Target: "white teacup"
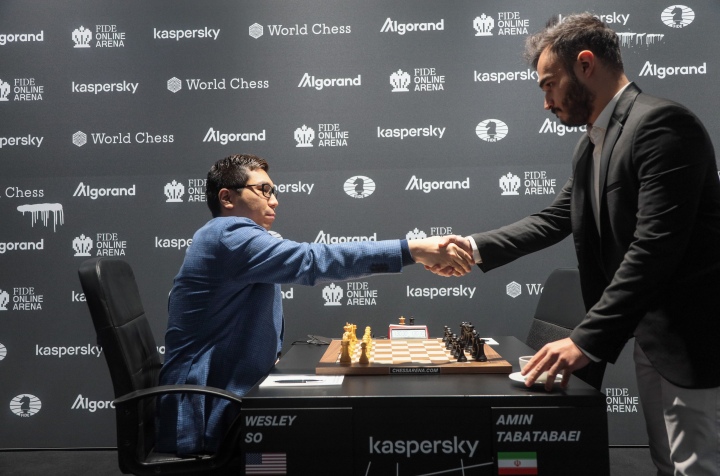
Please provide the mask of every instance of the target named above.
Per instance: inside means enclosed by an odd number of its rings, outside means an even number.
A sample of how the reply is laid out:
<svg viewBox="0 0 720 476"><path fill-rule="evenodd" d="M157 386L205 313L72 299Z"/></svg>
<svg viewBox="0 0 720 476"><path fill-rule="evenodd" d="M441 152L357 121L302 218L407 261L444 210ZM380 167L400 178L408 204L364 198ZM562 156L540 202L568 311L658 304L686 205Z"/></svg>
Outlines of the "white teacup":
<svg viewBox="0 0 720 476"><path fill-rule="evenodd" d="M519 364L521 371L523 370L528 363L533 357L534 356L523 356L519 357ZM539 383L543 383L546 381L547 377L547 372L542 372L535 382Z"/></svg>

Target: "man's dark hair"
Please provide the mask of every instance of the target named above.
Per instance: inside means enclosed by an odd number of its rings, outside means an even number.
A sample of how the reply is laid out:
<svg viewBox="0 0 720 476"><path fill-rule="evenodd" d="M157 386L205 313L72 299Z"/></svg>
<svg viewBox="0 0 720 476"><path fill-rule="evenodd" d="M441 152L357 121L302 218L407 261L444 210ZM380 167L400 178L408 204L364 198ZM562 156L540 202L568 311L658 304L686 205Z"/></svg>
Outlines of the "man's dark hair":
<svg viewBox="0 0 720 476"><path fill-rule="evenodd" d="M618 37L616 33L603 22L588 12L579 14L575 14L564 17L561 23L559 17L552 17L543 30L527 38L525 46L525 58L533 67L537 68L540 55L547 48L558 57L570 74L579 52L589 50L609 68L616 72L623 72L623 66Z"/></svg>
<svg viewBox="0 0 720 476"><path fill-rule="evenodd" d="M218 195L221 188L236 189L247 184L248 177L248 171L261 169L267 172L269 168L268 163L263 159L254 155L248 154L234 154L218 161L211 167L207 175L206 190L206 202L214 218L221 215L221 207Z"/></svg>

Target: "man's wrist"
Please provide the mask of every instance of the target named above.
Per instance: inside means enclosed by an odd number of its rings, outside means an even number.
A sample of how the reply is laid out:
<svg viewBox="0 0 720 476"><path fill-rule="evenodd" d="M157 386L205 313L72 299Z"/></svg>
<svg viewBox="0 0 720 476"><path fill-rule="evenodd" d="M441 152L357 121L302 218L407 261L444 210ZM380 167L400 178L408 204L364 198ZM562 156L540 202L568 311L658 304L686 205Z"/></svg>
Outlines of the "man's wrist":
<svg viewBox="0 0 720 476"><path fill-rule="evenodd" d="M477 265L482 263L482 259L481 257L476 243L472 236L468 236L466 237L465 237L470 243L473 253L473 257L474 261Z"/></svg>

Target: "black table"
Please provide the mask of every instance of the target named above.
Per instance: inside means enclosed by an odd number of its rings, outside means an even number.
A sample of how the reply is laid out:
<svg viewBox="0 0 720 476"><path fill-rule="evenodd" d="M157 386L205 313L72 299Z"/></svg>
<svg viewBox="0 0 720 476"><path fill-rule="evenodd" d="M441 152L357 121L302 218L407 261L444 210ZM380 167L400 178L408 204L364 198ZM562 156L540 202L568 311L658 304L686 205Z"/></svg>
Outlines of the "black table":
<svg viewBox="0 0 720 476"><path fill-rule="evenodd" d="M263 474L326 475L482 475L519 474L609 476L607 419L604 395L578 379L572 379L568 389L547 392L542 388L526 388L511 381L507 374L424 375L345 376L342 386L270 388L254 387L243 399L242 417L245 425L242 444L249 461L260 464L251 468L271 470ZM301 345L292 347L272 372L283 374L312 374L326 346ZM514 337L494 337L499 345L492 347L518 371L517 357L535 352Z"/></svg>

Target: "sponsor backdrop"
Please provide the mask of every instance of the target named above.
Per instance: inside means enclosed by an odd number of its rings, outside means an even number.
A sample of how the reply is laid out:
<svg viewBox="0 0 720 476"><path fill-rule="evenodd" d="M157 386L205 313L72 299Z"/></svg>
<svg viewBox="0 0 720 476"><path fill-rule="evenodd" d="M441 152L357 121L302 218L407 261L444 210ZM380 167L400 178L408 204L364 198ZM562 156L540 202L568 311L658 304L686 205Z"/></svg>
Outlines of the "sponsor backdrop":
<svg viewBox="0 0 720 476"><path fill-rule="evenodd" d="M451 3L428 1L139 1L112 2L4 0L0 6L0 428L0 448L103 447L115 445L111 385L77 276L78 265L91 256L113 256L127 260L133 267L162 354L167 294L195 230L210 218L204 199L206 171L215 160L242 151L268 158L271 175L281 192L275 231L284 239L323 243L469 233L501 226L548 205L570 174L570 154L585 128L565 128L544 110L535 72L522 62L524 37L542 28L551 15L591 10L620 33L628 76L648 92L678 100L697 112L719 144L720 53L716 46L720 7L714 0L694 0L682 5L654 1L458 1ZM483 276L479 270L464 278L443 279L413 265L401 274L312 287L283 286L287 347L309 335L339 336L346 321L372 326L378 336L402 315L428 325L432 336L470 320L483 335L514 335L524 340L544 281L553 268L576 265L570 239ZM629 356L609 369L605 384L613 444L646 444Z"/></svg>

